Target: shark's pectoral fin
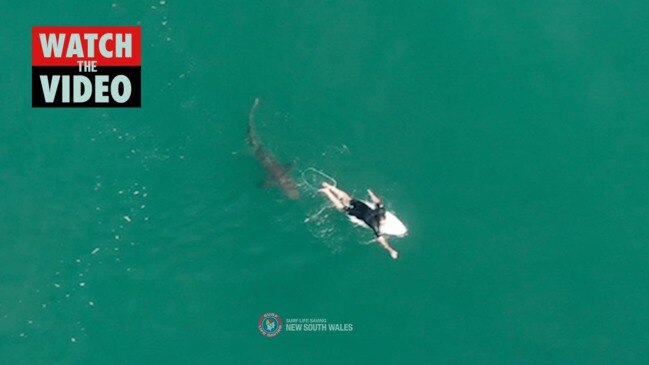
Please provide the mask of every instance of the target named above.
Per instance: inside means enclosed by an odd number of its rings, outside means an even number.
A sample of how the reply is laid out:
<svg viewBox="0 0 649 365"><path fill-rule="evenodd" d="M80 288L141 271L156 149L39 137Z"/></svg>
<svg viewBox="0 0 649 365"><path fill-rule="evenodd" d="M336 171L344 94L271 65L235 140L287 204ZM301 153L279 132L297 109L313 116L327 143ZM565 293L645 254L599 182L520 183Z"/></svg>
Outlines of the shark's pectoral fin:
<svg viewBox="0 0 649 365"><path fill-rule="evenodd" d="M267 188L272 187L277 185L277 183L271 176L267 176L266 179L260 182L259 181L258 187L261 188Z"/></svg>

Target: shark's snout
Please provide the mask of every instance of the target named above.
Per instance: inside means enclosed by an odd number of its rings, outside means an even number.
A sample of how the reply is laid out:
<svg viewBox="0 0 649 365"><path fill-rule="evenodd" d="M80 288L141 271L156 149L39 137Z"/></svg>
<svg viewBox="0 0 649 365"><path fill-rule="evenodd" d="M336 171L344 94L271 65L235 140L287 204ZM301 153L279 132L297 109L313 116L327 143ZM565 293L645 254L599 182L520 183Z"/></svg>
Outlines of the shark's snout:
<svg viewBox="0 0 649 365"><path fill-rule="evenodd" d="M283 191L289 198L294 200L299 199L300 195L299 189L292 179L288 180L286 179L282 179L281 184L282 189Z"/></svg>
<svg viewBox="0 0 649 365"><path fill-rule="evenodd" d="M288 198L295 199L293 200L299 199L300 195L299 190L296 188L295 188L286 192L286 194L290 197Z"/></svg>

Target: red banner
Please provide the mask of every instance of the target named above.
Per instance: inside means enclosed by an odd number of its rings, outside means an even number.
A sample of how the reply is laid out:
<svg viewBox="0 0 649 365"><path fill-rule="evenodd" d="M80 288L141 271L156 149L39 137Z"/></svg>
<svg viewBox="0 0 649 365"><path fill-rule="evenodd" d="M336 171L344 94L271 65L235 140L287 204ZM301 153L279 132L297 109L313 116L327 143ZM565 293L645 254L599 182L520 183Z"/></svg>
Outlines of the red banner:
<svg viewBox="0 0 649 365"><path fill-rule="evenodd" d="M79 66L79 61L96 61L95 66L141 66L141 26L33 26L32 31L32 66Z"/></svg>

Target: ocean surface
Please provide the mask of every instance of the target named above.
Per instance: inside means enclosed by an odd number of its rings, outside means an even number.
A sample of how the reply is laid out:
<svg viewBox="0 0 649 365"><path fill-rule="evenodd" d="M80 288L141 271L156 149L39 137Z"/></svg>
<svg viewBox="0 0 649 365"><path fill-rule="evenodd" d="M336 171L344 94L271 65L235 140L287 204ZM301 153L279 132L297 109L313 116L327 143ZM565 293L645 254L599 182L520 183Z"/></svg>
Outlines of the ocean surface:
<svg viewBox="0 0 649 365"><path fill-rule="evenodd" d="M0 147L0 364L648 364L649 360L649 36L647 1L476 2L472 1L91 1L29 1L4 2L0 7L2 49ZM138 25L142 25L142 107L138 109L32 109L31 104L31 27L37 25ZM371 187L409 227L408 237L391 239L401 258L394 260L373 241L371 231L352 225L308 185L310 166L334 178L338 186L362 198ZM263 144L283 163L292 164L291 176L301 185L302 198L290 201L277 189L260 187L265 175L245 142L247 114L256 96L261 100L256 129ZM288 331L286 319L317 319L354 326L352 331ZM280 315L286 325L276 337L263 337L258 328L259 317L270 311Z"/></svg>

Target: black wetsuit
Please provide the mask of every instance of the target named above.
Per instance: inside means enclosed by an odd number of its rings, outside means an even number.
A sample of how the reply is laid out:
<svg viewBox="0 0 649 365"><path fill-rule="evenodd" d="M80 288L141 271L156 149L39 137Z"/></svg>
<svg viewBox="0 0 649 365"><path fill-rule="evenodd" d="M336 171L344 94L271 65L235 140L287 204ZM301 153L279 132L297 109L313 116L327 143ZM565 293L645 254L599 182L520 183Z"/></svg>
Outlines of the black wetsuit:
<svg viewBox="0 0 649 365"><path fill-rule="evenodd" d="M361 201L356 199L352 199L349 204L345 209L346 213L359 219L365 223L368 227L372 229L374 233L377 237L380 236L380 222L385 214L385 210L382 204L377 204L376 208L373 209L365 203Z"/></svg>

